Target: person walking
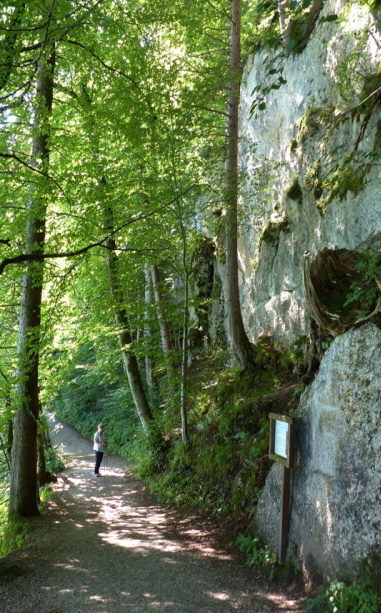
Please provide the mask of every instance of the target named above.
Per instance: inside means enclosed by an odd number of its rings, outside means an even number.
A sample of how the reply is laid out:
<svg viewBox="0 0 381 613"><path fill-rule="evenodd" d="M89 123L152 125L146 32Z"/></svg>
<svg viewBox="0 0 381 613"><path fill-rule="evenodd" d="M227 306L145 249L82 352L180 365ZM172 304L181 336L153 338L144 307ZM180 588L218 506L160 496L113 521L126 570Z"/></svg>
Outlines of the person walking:
<svg viewBox="0 0 381 613"><path fill-rule="evenodd" d="M99 470L107 443L104 436L104 425L99 423L97 431L94 435L93 440L94 441L93 448L95 452L95 464L94 473L97 478L101 476Z"/></svg>

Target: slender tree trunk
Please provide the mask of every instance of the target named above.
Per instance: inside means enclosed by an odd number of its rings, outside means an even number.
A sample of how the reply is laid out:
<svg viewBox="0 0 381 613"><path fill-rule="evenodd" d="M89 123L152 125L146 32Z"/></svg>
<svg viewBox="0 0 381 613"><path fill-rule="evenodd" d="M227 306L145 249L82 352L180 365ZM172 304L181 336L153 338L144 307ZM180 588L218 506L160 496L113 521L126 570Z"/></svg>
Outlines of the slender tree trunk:
<svg viewBox="0 0 381 613"><path fill-rule="evenodd" d="M280 31L283 43L286 47L288 45L290 37L289 26L288 20L286 17L286 13L289 4L289 0L278 0L279 15Z"/></svg>
<svg viewBox="0 0 381 613"><path fill-rule="evenodd" d="M109 287L113 302L115 319L120 329L119 336L119 341L122 352L123 365L128 381L138 415L145 433L148 435L150 430L150 423L154 421L153 415L145 393L137 359L134 353L132 353L130 348L132 341L128 316L124 303L124 299L122 289L120 284L119 265L118 258L116 254L116 244L114 238L111 238L114 229L113 214L113 209L106 203L107 195L103 208L105 233L109 233L110 237L106 243L107 253L107 265L108 271ZM87 103L91 106L91 100L86 85L82 84L81 89ZM100 175L99 182L99 188L105 189L107 182L106 177ZM88 128L90 135L96 140L94 136L94 122L91 118ZM99 151L97 143L94 147L94 161L98 162Z"/></svg>
<svg viewBox="0 0 381 613"><path fill-rule="evenodd" d="M242 368L246 367L250 362L252 354L252 347L244 329L240 305L238 271L238 253L237 246L238 224L238 125L240 94L240 0L232 0L232 34L230 68L231 74L229 106L228 154L227 175L227 236L226 240L227 258L227 297L229 332L232 353Z"/></svg>
<svg viewBox="0 0 381 613"><path fill-rule="evenodd" d="M46 462L45 458L44 439L43 434L39 433L37 436L37 446L38 468L38 484L41 486L46 483Z"/></svg>
<svg viewBox="0 0 381 613"><path fill-rule="evenodd" d="M160 330L161 340L163 350L166 355L173 349L173 347L170 335L168 323L163 313L162 305L163 301L160 289L160 273L158 265L152 265L152 280L155 300L157 307L157 312Z"/></svg>
<svg viewBox="0 0 381 613"><path fill-rule="evenodd" d="M9 504L9 515L26 517L38 514L37 485L37 423L39 415L38 377L40 330L40 313L42 296L43 266L42 262L31 262L26 265L26 270L22 282L22 293L20 311L20 328L18 346L18 383L17 387L18 405L14 426L14 436L12 450L11 480ZM34 136L32 152L32 164L44 170L48 169L49 159L49 124L46 117L51 114L53 99L53 76L55 64L55 51L53 43L49 42L45 44L45 53L51 53L47 61L43 55L38 69L34 129ZM29 219L27 224L25 244L27 253L41 253L44 248L45 236L46 196L49 190L48 179L41 178L41 194L31 198L28 204Z"/></svg>
<svg viewBox="0 0 381 613"><path fill-rule="evenodd" d="M170 334L168 322L163 312L163 300L160 289L160 273L157 265L152 265L152 281L155 300L160 331L161 341L164 357L166 362L167 374L169 382L169 390L171 395L173 395L174 371L172 360L174 359L171 353L173 349L173 346Z"/></svg>
<svg viewBox="0 0 381 613"><path fill-rule="evenodd" d="M12 450L13 442L13 422L11 418L8 418L7 437L7 450L9 467L10 467Z"/></svg>
<svg viewBox="0 0 381 613"><path fill-rule="evenodd" d="M109 280L109 284L114 304L116 321L121 330L119 337L120 344L122 351L123 363L137 412L144 430L147 435L149 434L150 426L154 419L145 392L140 373L137 359L135 355L129 348L132 341L127 313L124 304L124 300L119 278L118 261L115 240L111 237L107 242L107 260ZM111 209L107 208L105 211L105 223L108 233L113 227L113 217Z"/></svg>
<svg viewBox="0 0 381 613"><path fill-rule="evenodd" d="M181 375L180 398L181 428L182 441L185 443L189 443L188 421L187 406L187 395L188 383L187 379L188 371L188 347L189 325L189 275L186 271L185 284L185 293L184 314L183 335L182 358Z"/></svg>
<svg viewBox="0 0 381 613"><path fill-rule="evenodd" d="M145 299L146 311L145 318L144 335L149 344L152 337L152 327L150 321L149 309L153 302L152 289L152 280L150 264L146 263L144 271L145 273ZM153 360L151 351L147 349L145 355L145 367L146 379L150 397L153 398L156 391L156 385L153 370Z"/></svg>

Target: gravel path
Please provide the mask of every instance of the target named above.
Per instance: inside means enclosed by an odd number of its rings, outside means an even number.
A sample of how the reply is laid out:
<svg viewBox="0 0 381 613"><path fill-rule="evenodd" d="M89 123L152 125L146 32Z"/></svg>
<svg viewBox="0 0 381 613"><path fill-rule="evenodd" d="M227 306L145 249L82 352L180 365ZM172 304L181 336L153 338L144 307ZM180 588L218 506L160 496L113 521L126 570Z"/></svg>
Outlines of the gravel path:
<svg viewBox="0 0 381 613"><path fill-rule="evenodd" d="M0 571L0 613L146 613L258 613L275 612L292 613L303 610L301 599L288 597L274 589L257 570L245 568L233 548L223 545L217 528L213 523L195 516L190 517L159 505L141 483L128 472L125 460L114 456L108 457L102 478L96 479L92 474L94 462L91 445L70 428L59 423L51 415L51 433L54 444L60 446L67 459L67 466L55 485L53 498L44 514L30 521L32 534L25 549L14 553L1 561Z"/></svg>

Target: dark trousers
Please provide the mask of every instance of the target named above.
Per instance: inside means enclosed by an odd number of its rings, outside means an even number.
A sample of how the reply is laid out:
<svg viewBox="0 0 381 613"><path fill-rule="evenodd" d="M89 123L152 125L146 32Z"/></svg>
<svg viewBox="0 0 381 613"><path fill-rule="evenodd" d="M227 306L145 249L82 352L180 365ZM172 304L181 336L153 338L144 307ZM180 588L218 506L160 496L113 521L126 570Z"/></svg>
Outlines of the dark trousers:
<svg viewBox="0 0 381 613"><path fill-rule="evenodd" d="M95 466L94 473L97 474L99 473L99 468L101 464L103 457L103 452L97 451L95 451Z"/></svg>

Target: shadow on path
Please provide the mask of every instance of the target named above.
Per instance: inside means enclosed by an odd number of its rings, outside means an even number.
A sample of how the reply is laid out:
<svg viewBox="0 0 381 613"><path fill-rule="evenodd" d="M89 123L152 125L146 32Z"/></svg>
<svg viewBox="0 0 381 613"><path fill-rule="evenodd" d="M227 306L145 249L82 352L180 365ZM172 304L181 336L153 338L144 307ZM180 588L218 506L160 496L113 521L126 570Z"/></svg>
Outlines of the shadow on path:
<svg viewBox="0 0 381 613"><path fill-rule="evenodd" d="M54 496L43 516L32 521L33 537L25 550L12 555L21 570L20 576L6 582L0 582L0 611L4 613L121 613L125 612L222 613L253 613L301 611L297 603L257 588L255 571L239 567L229 553L217 545L210 536L205 525L157 504L143 486L128 472L125 460L112 456L107 458L102 478L93 477L94 460L91 445L70 428L61 424L51 415L50 424L52 440L66 456L67 466L54 488Z"/></svg>

